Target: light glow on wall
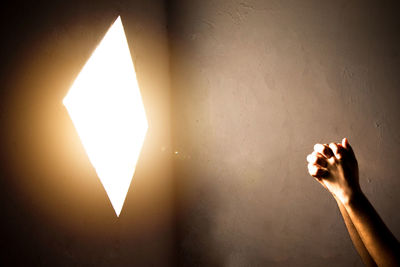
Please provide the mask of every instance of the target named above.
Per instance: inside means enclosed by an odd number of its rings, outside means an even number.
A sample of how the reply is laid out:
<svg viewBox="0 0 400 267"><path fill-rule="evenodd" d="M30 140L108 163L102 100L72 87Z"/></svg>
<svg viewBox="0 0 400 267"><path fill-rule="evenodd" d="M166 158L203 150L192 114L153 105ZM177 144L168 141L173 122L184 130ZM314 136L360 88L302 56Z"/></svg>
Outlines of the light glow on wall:
<svg viewBox="0 0 400 267"><path fill-rule="evenodd" d="M105 189L117 216L119 216L131 182L148 127L147 121L134 67L120 17L118 17L106 34L83 68L65 97L63 103L67 109L91 163L95 170Z"/></svg>

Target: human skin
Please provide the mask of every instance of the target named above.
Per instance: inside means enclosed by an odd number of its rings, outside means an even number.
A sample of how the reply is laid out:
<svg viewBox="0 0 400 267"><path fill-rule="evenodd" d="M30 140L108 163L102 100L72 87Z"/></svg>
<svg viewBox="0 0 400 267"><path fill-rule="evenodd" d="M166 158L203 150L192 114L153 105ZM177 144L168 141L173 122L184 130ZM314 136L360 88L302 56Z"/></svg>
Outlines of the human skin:
<svg viewBox="0 0 400 267"><path fill-rule="evenodd" d="M386 226L362 191L359 182L359 177L358 164L354 152L347 139L343 138L342 143L316 144L312 153L307 156L309 174L315 178L322 186L332 194L337 203L351 238L364 263L368 266L400 266L400 247L397 240Z"/></svg>

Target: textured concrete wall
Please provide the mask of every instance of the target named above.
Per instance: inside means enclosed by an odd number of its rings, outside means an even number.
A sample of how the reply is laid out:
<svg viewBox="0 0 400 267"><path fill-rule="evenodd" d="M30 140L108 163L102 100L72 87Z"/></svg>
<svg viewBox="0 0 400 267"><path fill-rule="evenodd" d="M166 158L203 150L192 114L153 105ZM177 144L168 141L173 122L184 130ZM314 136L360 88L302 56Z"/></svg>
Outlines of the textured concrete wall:
<svg viewBox="0 0 400 267"><path fill-rule="evenodd" d="M0 266L165 266L174 265L174 238L171 154L167 153L171 143L169 115L169 61L165 6L164 1L11 1L2 4L0 51L1 55L0 122L1 129L0 150ZM105 191L88 159L62 101L72 83L96 46L118 15L121 15L128 41L134 61L149 124L149 129L138 165L120 217L116 217Z"/></svg>
<svg viewBox="0 0 400 267"><path fill-rule="evenodd" d="M400 121L399 114L400 80L398 7L387 1L291 1L255 0L239 1L205 0L193 1L175 0L171 10L171 26L173 110L173 126L179 210L179 252L183 266L361 266L361 261L353 248L335 203L331 196L307 174L305 158L316 142L338 141L346 135L352 143L359 160L362 187L385 221L395 234L400 238L399 188Z"/></svg>

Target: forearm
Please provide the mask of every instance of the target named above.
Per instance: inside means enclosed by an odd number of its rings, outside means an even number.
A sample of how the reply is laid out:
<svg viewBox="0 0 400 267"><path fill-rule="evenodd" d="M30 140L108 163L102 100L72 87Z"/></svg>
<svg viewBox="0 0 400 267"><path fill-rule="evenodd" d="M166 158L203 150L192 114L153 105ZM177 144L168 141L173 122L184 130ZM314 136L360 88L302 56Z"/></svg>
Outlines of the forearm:
<svg viewBox="0 0 400 267"><path fill-rule="evenodd" d="M361 191L350 198L348 202L343 204L358 234L369 253L378 266L400 266L400 256L399 243L381 219L364 194Z"/></svg>
<svg viewBox="0 0 400 267"><path fill-rule="evenodd" d="M361 190L359 185L358 164L354 153L347 139L343 138L342 143L331 143L329 145L315 144L313 153L307 156L309 174L314 177L343 204L345 211L340 206L342 214L351 237L362 258L365 253L362 249L361 243L363 244L375 263L379 266L400 266L400 252L399 243L381 219ZM347 219L346 213L350 219Z"/></svg>
<svg viewBox="0 0 400 267"><path fill-rule="evenodd" d="M337 199L335 198L337 202L340 211L353 244L361 258L364 264L369 267L377 266L366 248L359 235L346 210L342 203Z"/></svg>

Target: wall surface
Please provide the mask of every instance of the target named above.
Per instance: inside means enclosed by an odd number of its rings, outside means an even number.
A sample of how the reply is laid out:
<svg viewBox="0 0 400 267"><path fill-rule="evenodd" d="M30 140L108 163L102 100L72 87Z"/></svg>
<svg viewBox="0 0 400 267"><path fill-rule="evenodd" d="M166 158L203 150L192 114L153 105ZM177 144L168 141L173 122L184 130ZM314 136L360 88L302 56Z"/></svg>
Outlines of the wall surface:
<svg viewBox="0 0 400 267"><path fill-rule="evenodd" d="M245 1L215 0L57 1L10 1L2 4L0 57L0 266L15 266L361 266L361 262L352 245L333 199L307 174L305 158L316 142L338 141L344 136L348 137L358 156L363 189L396 236L400 238L399 190L400 120L400 51L398 7L390 1L249 0ZM62 101L73 81L108 28L119 14L122 18L134 61L149 124L149 129L139 162L121 214L118 219L86 155Z"/></svg>
<svg viewBox="0 0 400 267"><path fill-rule="evenodd" d="M0 151L0 266L165 266L174 265L173 183L172 179L170 121L169 60L166 17L164 1L16 1L2 2L1 29L0 124L1 128ZM104 189L89 161L62 101L72 83L99 42L119 14L122 19L134 62L149 123L149 129L129 192L119 219L115 214Z"/></svg>
<svg viewBox="0 0 400 267"><path fill-rule="evenodd" d="M179 253L181 266L363 266L349 238L333 198L307 174L306 157L316 142L340 141L344 136L348 137L358 157L363 189L392 231L400 238L399 187L400 124L399 109L400 92L399 57L400 53L398 7L389 1L323 1L317 0L295 1L254 0L240 1L204 0L194 1L174 0L169 18L171 22L173 131L179 210Z"/></svg>

